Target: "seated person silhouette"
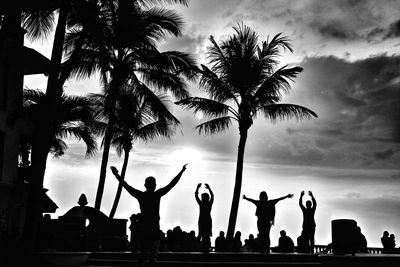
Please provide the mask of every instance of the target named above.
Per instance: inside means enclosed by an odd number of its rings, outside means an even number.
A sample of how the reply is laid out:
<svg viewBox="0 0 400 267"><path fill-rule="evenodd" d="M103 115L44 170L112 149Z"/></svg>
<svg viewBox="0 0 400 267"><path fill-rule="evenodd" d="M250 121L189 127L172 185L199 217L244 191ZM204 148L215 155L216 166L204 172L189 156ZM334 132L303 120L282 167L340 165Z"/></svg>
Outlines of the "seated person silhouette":
<svg viewBox="0 0 400 267"><path fill-rule="evenodd" d="M388 244L389 253L395 253L395 249L396 245L395 240L395 236L394 234L390 234Z"/></svg>
<svg viewBox="0 0 400 267"><path fill-rule="evenodd" d="M362 234L361 229L361 228L357 226L356 235L357 248L357 252L368 253L367 245L367 241L364 235Z"/></svg>
<svg viewBox="0 0 400 267"><path fill-rule="evenodd" d="M309 239L308 239L304 236L303 231L300 236L297 239L297 248L296 252L303 253L310 253L311 251L310 246Z"/></svg>
<svg viewBox="0 0 400 267"><path fill-rule="evenodd" d="M271 227L274 223L275 213L275 206L278 202L287 198L292 198L294 194L289 194L285 196L272 200L268 200L268 196L266 192L262 191L259 196L259 200L255 200L247 197L244 194L242 198L256 205L257 226L259 233L259 237L261 244L264 244L261 249L264 251L269 252L270 246L270 231Z"/></svg>
<svg viewBox="0 0 400 267"><path fill-rule="evenodd" d="M294 252L294 244L292 240L289 236L287 236L285 231L281 229L280 234L282 236L280 236L277 249L277 252L287 253L291 253Z"/></svg>
<svg viewBox="0 0 400 267"><path fill-rule="evenodd" d="M226 246L226 240L224 231L220 231L218 236L215 241L215 251L220 252L220 251L224 251Z"/></svg>
<svg viewBox="0 0 400 267"><path fill-rule="evenodd" d="M145 179L145 185L146 191L141 191L130 186L126 181L121 179L117 169L113 166L109 167L114 175L128 192L129 193L138 200L141 212L141 229L139 237L139 242L140 264L144 264L148 259L151 263L155 261L157 257L160 243L161 233L159 223L160 218L159 213L160 203L161 197L168 193L179 181L184 171L186 170L187 164L185 164L175 178L166 186L157 190L156 189L156 179L150 176Z"/></svg>
<svg viewBox="0 0 400 267"><path fill-rule="evenodd" d="M199 218L198 220L199 236L201 239L202 247L204 252L208 252L211 246L211 242L210 238L212 235L212 224L211 211L214 200L214 195L211 189L208 184L205 184L205 188L209 190L210 196L206 193L201 194L201 200L199 197L199 189L201 186L201 182L197 186L195 193L195 198L199 206L200 210Z"/></svg>
<svg viewBox="0 0 400 267"><path fill-rule="evenodd" d="M302 234L303 238L305 238L309 244L309 245L312 251L313 250L314 244L314 238L316 225L314 217L316 209L317 204L315 199L311 191L308 192L311 198L311 201L309 200L306 201L306 206L303 205L303 201L304 191L301 191L300 197L299 200L299 205L302 211L303 215L303 223L302 227L303 229Z"/></svg>
<svg viewBox="0 0 400 267"><path fill-rule="evenodd" d="M390 245L389 232L384 230L383 235L381 238L381 242L383 246L383 248L382 252L385 253L389 253L390 251Z"/></svg>

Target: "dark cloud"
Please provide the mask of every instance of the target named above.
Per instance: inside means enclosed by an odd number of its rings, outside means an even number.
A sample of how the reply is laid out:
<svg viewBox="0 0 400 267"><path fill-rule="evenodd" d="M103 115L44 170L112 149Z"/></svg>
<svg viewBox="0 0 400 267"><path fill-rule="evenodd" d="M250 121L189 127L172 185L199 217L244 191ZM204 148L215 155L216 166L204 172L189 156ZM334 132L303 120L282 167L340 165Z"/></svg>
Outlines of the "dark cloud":
<svg viewBox="0 0 400 267"><path fill-rule="evenodd" d="M360 39L360 37L354 30L348 29L348 27L340 22L336 21L325 22L321 23L320 21L314 21L311 25L311 27L317 31L321 36L325 38L336 39L342 41L353 40Z"/></svg>
<svg viewBox="0 0 400 267"><path fill-rule="evenodd" d="M398 20L390 25L387 33L385 37L386 38L395 38L400 37L400 20Z"/></svg>
<svg viewBox="0 0 400 267"><path fill-rule="evenodd" d="M355 214L366 214L372 217L379 218L383 218L393 216L400 217L400 209L398 208L400 204L400 199L398 196L394 196L368 197L362 197L361 193L355 192L351 192L346 195L345 198L338 198L330 202L336 207L342 207L343 210L346 210ZM358 195L360 197L354 197ZM349 196L354 196L350 198Z"/></svg>
<svg viewBox="0 0 400 267"><path fill-rule="evenodd" d="M384 160L389 158L394 155L395 152L394 152L391 148L384 151L379 151L374 153L375 158L379 160Z"/></svg>
<svg viewBox="0 0 400 267"><path fill-rule="evenodd" d="M383 168L398 168L399 153L395 152L400 150L400 72L400 56L379 55L352 62L334 57L321 57L307 58L300 64L305 70L295 82L295 89L285 102L298 103L310 108L318 114L320 118L311 120L306 126L294 125L285 128L286 140L291 146L286 146L286 150L302 154L315 160L315 165L323 165ZM308 162L298 157L294 157L295 153L282 154L282 147L276 151L278 156L273 153L267 155L272 158L274 163L285 163L292 160L293 164ZM294 150L294 143L302 143L304 147L300 149ZM310 165L314 161L310 160Z"/></svg>

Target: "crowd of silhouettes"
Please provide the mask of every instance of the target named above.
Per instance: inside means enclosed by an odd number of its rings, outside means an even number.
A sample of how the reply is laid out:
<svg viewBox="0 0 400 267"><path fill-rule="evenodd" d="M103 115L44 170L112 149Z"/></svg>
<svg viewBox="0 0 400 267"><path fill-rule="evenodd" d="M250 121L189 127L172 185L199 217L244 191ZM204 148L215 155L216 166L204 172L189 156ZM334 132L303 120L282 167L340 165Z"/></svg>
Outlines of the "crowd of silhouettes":
<svg viewBox="0 0 400 267"><path fill-rule="evenodd" d="M184 231L178 226L169 230L165 233L161 231L159 223L160 218L159 213L161 197L168 193L178 182L186 169L186 163L177 175L166 186L156 190L156 179L152 177L146 177L144 185L146 189L144 192L134 188L121 178L116 168L111 166L112 172L122 185L132 196L138 200L140 207L140 213L130 216L130 250L139 252L140 263L154 262L159 251L193 251L210 252L212 248L212 219L211 212L214 201L214 194L208 183L204 184L205 192L200 194L201 182L197 186L194 193L194 198L199 207L198 228L197 236L194 230L188 232ZM267 192L261 191L257 200L243 196L243 199L253 203L256 207L256 213L258 234L255 236L251 234L242 242L241 232L237 231L233 239L227 239L221 230L215 240L214 251L219 252L227 251L248 252L269 252L271 248L270 233L271 227L275 224L276 204L282 200L294 197L291 193L276 199L269 199ZM301 191L299 200L299 204L303 217L302 229L301 234L297 239L297 247L285 231L281 229L278 244L272 251L285 253L297 252L310 253L314 252L316 223L314 219L317 203L315 198L311 191L307 191L311 199L302 204L305 192ZM384 253L397 253L394 235L385 231L381 239ZM368 252L366 237L361 233L361 228L357 226L357 252Z"/></svg>
<svg viewBox="0 0 400 267"><path fill-rule="evenodd" d="M118 170L114 167L110 167L113 173L127 191L138 200L141 212L130 216L130 249L139 253L140 263L154 262L159 251L186 252L209 252L213 250L211 241L212 233L212 219L211 212L214 201L214 194L207 182L204 184L205 192L200 195L201 182L197 185L194 195L195 200L199 206L198 229L198 234L193 230L187 232L176 226L165 233L161 231L159 223L159 211L161 197L168 193L179 181L186 168L186 163L180 171L171 181L168 185L156 190L156 179L152 177L147 177L144 184L146 191L140 191L127 184L119 175ZM243 199L253 203L256 207L257 226L258 232L255 238L252 233L242 242L241 232L237 231L232 239L226 238L222 230L215 239L214 252L270 252L291 253L295 252L304 253L313 253L315 244L314 240L316 225L314 217L316 212L317 202L312 192L308 191L311 200L307 200L303 206L304 191L300 192L299 204L303 217L302 230L297 239L297 247L293 242L292 238L288 236L285 230L281 230L277 247L270 248L270 231L275 222L276 206L278 202L287 198L292 198L294 194L288 194L280 198L269 200L266 191L261 191L258 200L254 200L243 195ZM400 248L396 248L395 235L384 230L381 240L383 248L381 253L400 253ZM367 241L358 225L355 229L355 252L368 253ZM44 233L49 229L51 219L48 214L43 217L40 229L47 229L40 234L42 242L39 247L51 247L51 238ZM86 206L87 202L86 197L83 193L78 201L79 207L73 208L65 214L74 213L82 214L82 209L94 209ZM332 244L328 244L325 252L332 251Z"/></svg>

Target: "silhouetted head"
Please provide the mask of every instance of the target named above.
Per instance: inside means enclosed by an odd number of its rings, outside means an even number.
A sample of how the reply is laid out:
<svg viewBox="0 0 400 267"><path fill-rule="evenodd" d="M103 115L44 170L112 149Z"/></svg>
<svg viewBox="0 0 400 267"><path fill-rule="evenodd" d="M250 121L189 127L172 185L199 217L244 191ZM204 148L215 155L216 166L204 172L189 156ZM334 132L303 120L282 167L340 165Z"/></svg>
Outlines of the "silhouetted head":
<svg viewBox="0 0 400 267"><path fill-rule="evenodd" d="M268 196L266 192L264 191L262 191L259 196L259 199L262 201L268 201Z"/></svg>
<svg viewBox="0 0 400 267"><path fill-rule="evenodd" d="M388 231L384 231L383 234L384 237L389 237L389 232Z"/></svg>
<svg viewBox="0 0 400 267"><path fill-rule="evenodd" d="M207 193L203 193L202 192L201 197L202 202L208 203L210 199L208 194Z"/></svg>
<svg viewBox="0 0 400 267"><path fill-rule="evenodd" d="M149 191L154 192L156 187L156 179L154 177L150 176L145 179L145 185L144 185L147 191Z"/></svg>
<svg viewBox="0 0 400 267"><path fill-rule="evenodd" d="M234 238L236 239L240 239L241 237L241 233L242 232L238 231L235 233L235 237Z"/></svg>
<svg viewBox="0 0 400 267"><path fill-rule="evenodd" d="M220 237L224 237L225 234L224 231L220 231L219 235Z"/></svg>
<svg viewBox="0 0 400 267"><path fill-rule="evenodd" d="M309 200L307 200L306 203L306 208L310 209L312 206L312 202Z"/></svg>
<svg viewBox="0 0 400 267"><path fill-rule="evenodd" d="M86 206L88 203L87 199L85 194L82 193L79 198L79 199L77 203L81 206Z"/></svg>
<svg viewBox="0 0 400 267"><path fill-rule="evenodd" d="M254 240L254 235L252 234L249 235L249 240Z"/></svg>
<svg viewBox="0 0 400 267"><path fill-rule="evenodd" d="M281 237L285 237L286 235L286 234L285 230L281 230L280 233Z"/></svg>
<svg viewBox="0 0 400 267"><path fill-rule="evenodd" d="M390 234L390 238L394 240L395 239L395 235L394 234Z"/></svg>

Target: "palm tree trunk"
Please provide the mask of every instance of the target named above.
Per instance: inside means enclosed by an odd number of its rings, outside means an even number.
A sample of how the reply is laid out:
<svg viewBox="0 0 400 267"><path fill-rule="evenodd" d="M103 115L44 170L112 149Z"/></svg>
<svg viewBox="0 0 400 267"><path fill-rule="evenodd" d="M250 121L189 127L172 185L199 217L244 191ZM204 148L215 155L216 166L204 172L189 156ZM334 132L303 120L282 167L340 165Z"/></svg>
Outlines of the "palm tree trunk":
<svg viewBox="0 0 400 267"><path fill-rule="evenodd" d="M65 33L66 29L66 20L67 10L63 5L60 9L54 40L51 61L51 66L48 79L46 93L46 109L43 113L39 125L36 125L33 131L31 163L31 173L30 190L25 221L24 234L24 244L28 254L34 250L36 240L37 228L41 215L40 199L43 192L43 182L46 166L48 153L50 149L51 127L54 121L55 111L62 93L62 85L59 84L59 75L62 57L62 53Z"/></svg>
<svg viewBox="0 0 400 267"><path fill-rule="evenodd" d="M97 189L96 197L95 202L95 209L100 210L104 189L106 176L107 166L108 164L109 152L111 144L112 135L112 131L108 125L104 138L104 141L102 159L100 173L99 181ZM110 123L109 121L109 125L111 125Z"/></svg>
<svg viewBox="0 0 400 267"><path fill-rule="evenodd" d="M236 171L234 191L231 208L229 219L227 234L227 239L232 240L234 236L235 228L236 224L240 198L241 192L242 181L243 167L245 148L247 137L248 129L240 131L240 136L238 148L237 160Z"/></svg>
<svg viewBox="0 0 400 267"><path fill-rule="evenodd" d="M122 190L123 187L121 182L119 182L119 183L114 201L112 208L109 215L110 219L114 218L115 213L121 196ZM121 179L124 180L125 175L128 163L129 157L129 150L125 150L124 153L125 153L124 158L123 166L121 172Z"/></svg>
<svg viewBox="0 0 400 267"><path fill-rule="evenodd" d="M106 177L107 168L110 148L111 144L112 136L112 127L114 124L114 114L117 97L121 79L119 70L116 67L111 75L112 78L110 82L110 87L106 101L105 108L108 109L109 118L108 120L108 124L104 138L104 142L103 146L104 146L101 165L99 181L95 201L95 209L100 210L102 198L103 196Z"/></svg>

